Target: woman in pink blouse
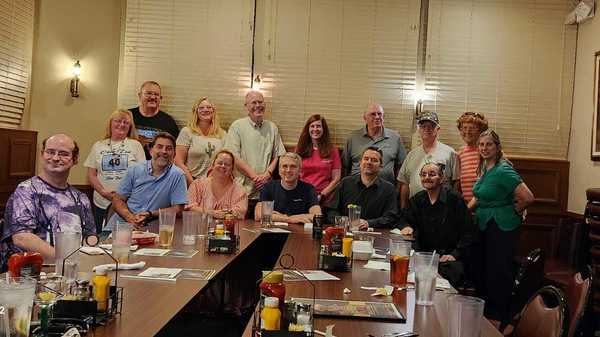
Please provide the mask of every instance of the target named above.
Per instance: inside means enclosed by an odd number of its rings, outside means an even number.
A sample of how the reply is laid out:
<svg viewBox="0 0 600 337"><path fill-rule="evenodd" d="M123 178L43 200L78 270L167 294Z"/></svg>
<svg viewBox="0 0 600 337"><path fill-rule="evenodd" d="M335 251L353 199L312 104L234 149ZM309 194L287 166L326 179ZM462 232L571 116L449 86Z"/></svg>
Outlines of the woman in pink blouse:
<svg viewBox="0 0 600 337"><path fill-rule="evenodd" d="M341 163L338 149L331 142L329 131L325 118L317 114L309 117L302 131L297 144L296 151L302 158L302 165L300 175L301 180L314 186L318 195L320 201L325 201L331 196L341 177Z"/></svg>
<svg viewBox="0 0 600 337"><path fill-rule="evenodd" d="M202 177L193 181L188 190L188 204L185 209L195 211L204 212L212 215L214 218L223 219L226 213L231 212L239 219L243 219L247 210L248 202L247 194L243 187L234 182L233 175L233 169L235 162L234 156L229 150L220 150L215 156L207 177Z"/></svg>

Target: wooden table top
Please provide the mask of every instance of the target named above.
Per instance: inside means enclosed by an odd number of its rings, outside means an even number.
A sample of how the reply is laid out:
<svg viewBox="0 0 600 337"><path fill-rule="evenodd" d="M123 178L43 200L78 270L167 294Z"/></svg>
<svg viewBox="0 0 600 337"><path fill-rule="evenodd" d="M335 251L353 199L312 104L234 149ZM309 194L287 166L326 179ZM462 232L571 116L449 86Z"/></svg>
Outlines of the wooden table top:
<svg viewBox="0 0 600 337"><path fill-rule="evenodd" d="M446 300L448 292L436 292L433 306L415 306L414 290L402 291L395 291L393 296L381 298L369 296L373 291L361 290L360 286L382 286L389 283L389 272L362 268L365 262L355 261L352 272L342 273L332 273L342 281L323 281L315 282L317 298L395 302L407 318L406 323L398 323L352 319L316 318L315 328L324 331L326 325L335 324L334 335L340 337L372 335L378 337L390 332L414 331L425 337L446 336L447 307ZM107 326L97 328L88 335L99 336L153 336L197 294L206 286L207 281L187 280L178 280L174 282L120 278L118 282L124 289L123 313L115 317ZM235 260L237 256L252 245L261 234L259 225L248 221L240 229L240 251L234 255L204 253L204 242L197 242L195 248L200 252L191 258L155 257L130 255L130 262L146 261L146 267L159 267L215 269L218 273ZM290 225L288 229L293 233L289 234L281 254L291 253L295 259L295 267L299 269L316 269L318 243L311 236L311 232L298 225ZM286 297L312 297L312 289L304 282L286 282ZM110 262L107 256L85 256L81 262L81 267L106 263ZM482 331L482 337L499 337L503 336L485 319ZM181 247L181 227L179 221L175 231L174 248ZM376 237L375 246L387 248L386 234ZM243 336L251 336L251 321ZM344 287L352 290L351 294L343 294ZM139 270L118 273L140 273Z"/></svg>

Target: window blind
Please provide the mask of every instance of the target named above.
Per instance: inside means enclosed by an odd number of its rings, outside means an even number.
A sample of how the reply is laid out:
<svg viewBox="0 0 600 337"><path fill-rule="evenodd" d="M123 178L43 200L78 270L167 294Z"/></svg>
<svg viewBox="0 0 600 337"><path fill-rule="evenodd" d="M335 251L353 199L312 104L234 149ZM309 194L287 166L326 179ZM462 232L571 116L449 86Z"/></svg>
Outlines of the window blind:
<svg viewBox="0 0 600 337"><path fill-rule="evenodd" d="M365 125L362 116L368 102L379 102L385 109L385 126L399 131L405 142L409 142L414 104L413 96L417 58L419 12L420 1L410 0L405 1L389 0L368 1L358 0L274 0L265 2L264 17L257 25L263 24L264 33L258 41L256 71L263 76L263 90L270 105L271 113L270 117L279 127L286 144L296 144L303 125L310 115L317 113L326 116L335 144L343 145L350 132Z"/></svg>
<svg viewBox="0 0 600 337"><path fill-rule="evenodd" d="M180 126L186 124L191 116L192 105L196 99L206 96L215 104L224 127L243 114L243 98L250 83L254 0L127 0L126 15L122 37L122 52L119 79L118 103L121 107L130 108L137 105L137 92L141 84L147 80L154 80L161 84L163 97L161 109L171 114Z"/></svg>
<svg viewBox="0 0 600 337"><path fill-rule="evenodd" d="M0 127L9 128L19 128L26 106L26 100L29 95L33 38L34 0L0 0Z"/></svg>
<svg viewBox="0 0 600 337"><path fill-rule="evenodd" d="M522 155L538 157L566 158L569 138L576 44L576 27L563 25L564 18L570 9L569 1L557 0L520 1L504 0L430 0L427 44L425 109L433 109L439 113L443 130L442 140L457 149L462 144L455 121L463 111L483 112L501 138L505 152L509 155Z"/></svg>

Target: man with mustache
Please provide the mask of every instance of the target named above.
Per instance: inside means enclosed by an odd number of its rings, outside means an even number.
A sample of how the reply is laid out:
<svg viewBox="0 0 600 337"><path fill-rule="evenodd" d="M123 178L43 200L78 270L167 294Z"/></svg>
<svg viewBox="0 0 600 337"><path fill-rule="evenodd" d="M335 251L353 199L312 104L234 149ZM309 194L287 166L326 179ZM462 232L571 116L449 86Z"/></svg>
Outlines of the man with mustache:
<svg viewBox="0 0 600 337"><path fill-rule="evenodd" d="M154 81L146 81L140 87L138 94L138 98L139 106L131 109L130 108L137 131L139 140L144 147L146 155L146 159L150 161L149 143L158 132L166 132L177 138L179 133L179 129L174 120L168 113L160 110L160 105L162 98L160 85Z"/></svg>
<svg viewBox="0 0 600 337"><path fill-rule="evenodd" d="M77 145L69 136L62 134L56 134L42 141L41 162L41 173L19 184L7 202L4 219L5 223L0 234L0 272L5 271L7 261L11 254L25 251L34 252L39 252L47 262L53 263L55 255L54 242L54 232L79 232L86 236L95 233L95 226L89 199L86 195L73 187L67 182L71 168L77 163L79 156L79 149Z"/></svg>
<svg viewBox="0 0 600 337"><path fill-rule="evenodd" d="M375 103L368 105L363 115L363 119L365 122L365 127L352 132L347 140L342 158L342 162L347 175L351 175L358 174L360 170L360 163L364 149L371 146L379 148L383 154L382 167L378 176L395 185L397 173L401 166L406 156L406 151L399 134L393 130L384 127L384 111L382 105Z"/></svg>
<svg viewBox="0 0 600 337"><path fill-rule="evenodd" d="M121 182L112 200L113 207L116 213L109 220L105 229L110 232L117 220L124 221L133 224L135 228L140 228L153 219L158 218L160 209L167 209L180 213L187 202L187 188L185 176L182 170L173 164L175 149L175 139L171 134L162 132L155 135L150 144L151 160L139 164L129 168L125 177Z"/></svg>
<svg viewBox="0 0 600 337"><path fill-rule="evenodd" d="M364 230L369 227L378 228L390 228L394 227L397 221L397 194L394 185L380 177L379 173L382 167L382 162L383 154L381 150L375 147L367 147L363 152L360 163L360 172L356 175L346 176L341 182L336 189L332 200L328 205L328 215L331 224L336 215L348 215L348 205L351 204L361 206L360 224L360 228Z"/></svg>
<svg viewBox="0 0 600 337"><path fill-rule="evenodd" d="M459 167L458 156L454 149L449 146L438 141L438 135L440 128L438 116L435 112L425 112L417 119L418 131L422 144L409 152L401 167L397 177L400 200L400 208L404 209L408 206L408 199L423 189L419 175L421 167L427 162L434 162L444 164L444 170L445 182L448 186L454 187L459 178Z"/></svg>
<svg viewBox="0 0 600 337"><path fill-rule="evenodd" d="M242 185L248 193L248 207L246 218L253 218L260 191L265 184L271 179L277 165L277 158L286 152L277 126L273 122L263 119L266 107L264 97L259 91L249 91L246 95L244 104L248 116L237 120L232 123L225 138L224 147L229 150L236 156L235 165L241 175L236 176L236 182Z"/></svg>
<svg viewBox="0 0 600 337"><path fill-rule="evenodd" d="M449 280L453 286L461 286L464 280L465 264L472 249L472 245L476 237L477 229L474 224L470 213L461 195L443 185L444 177L444 165L433 162L428 162L422 166L419 175L424 190L417 193L410 199L405 215L408 226L403 229L403 233L412 233L415 238L414 249L420 251L436 251L440 256L439 274Z"/></svg>

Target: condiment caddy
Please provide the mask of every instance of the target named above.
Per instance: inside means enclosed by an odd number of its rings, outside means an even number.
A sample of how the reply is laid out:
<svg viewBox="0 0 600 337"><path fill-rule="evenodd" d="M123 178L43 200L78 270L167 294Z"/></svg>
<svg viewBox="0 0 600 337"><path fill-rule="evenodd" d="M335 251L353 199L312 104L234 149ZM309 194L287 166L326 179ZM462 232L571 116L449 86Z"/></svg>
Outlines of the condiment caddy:
<svg viewBox="0 0 600 337"><path fill-rule="evenodd" d="M231 254L236 253L239 248L240 237L239 236L239 225L232 213L226 213L224 220L215 222L214 225L209 225L208 230L208 234L206 238L206 252L211 253L218 253Z"/></svg>

